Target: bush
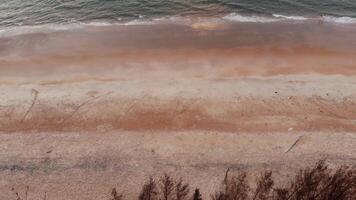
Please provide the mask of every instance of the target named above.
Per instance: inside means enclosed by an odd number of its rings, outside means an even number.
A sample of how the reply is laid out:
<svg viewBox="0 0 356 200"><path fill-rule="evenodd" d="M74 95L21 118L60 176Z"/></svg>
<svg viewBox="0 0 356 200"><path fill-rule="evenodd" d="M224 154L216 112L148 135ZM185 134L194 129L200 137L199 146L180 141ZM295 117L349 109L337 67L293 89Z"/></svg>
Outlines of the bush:
<svg viewBox="0 0 356 200"><path fill-rule="evenodd" d="M307 167L298 171L294 178L287 184L283 186L276 187L272 175L272 171L265 171L257 177L254 191L248 183L247 178L247 173L241 171L235 175L230 175L228 169L222 182L220 189L209 198L212 200L356 200L356 169L345 166L342 166L333 171L329 169L324 160L318 162L312 167ZM182 200L187 199L202 200L202 196L199 189L196 189L193 195L189 199L189 184L182 184L182 180L176 181L165 173L160 179L160 190L158 191L147 188L155 188L155 186L147 187L155 184L152 178L143 187L141 194L146 194L145 190L155 191L151 193L157 196L157 199L168 200ZM142 198L145 200L154 198Z"/></svg>
<svg viewBox="0 0 356 200"><path fill-rule="evenodd" d="M329 169L324 161L319 161L313 167L309 167L299 170L293 178L285 185L277 187L275 186L271 171L265 171L257 177L255 187L251 187L247 180L247 173L241 172L234 175L229 175L229 169L227 170L219 190L209 197L212 200L356 200L356 169L346 166L342 166L334 170ZM190 188L188 184L184 182L181 178L176 180L166 173L157 180L151 177L142 187L141 191L138 198L140 200L203 200L199 188L195 189L194 193L190 195ZM11 189L16 200L29 200L29 187L27 186L23 197L13 188ZM117 192L116 188L112 188L110 200L124 200L123 194ZM47 194L45 193L43 199L47 200Z"/></svg>
<svg viewBox="0 0 356 200"><path fill-rule="evenodd" d="M320 161L312 168L306 168L299 171L295 177L291 182L289 187L281 188L276 188L275 191L274 199L279 200L347 200L356 200L356 170L346 166L342 166L337 169L334 173L330 170L328 168L324 161Z"/></svg>
<svg viewBox="0 0 356 200"><path fill-rule="evenodd" d="M172 178L172 177L165 173L159 180L159 189L155 180L151 177L147 183L145 183L141 191L139 198L139 200L188 200L189 189L189 185L184 183L181 179L176 180Z"/></svg>

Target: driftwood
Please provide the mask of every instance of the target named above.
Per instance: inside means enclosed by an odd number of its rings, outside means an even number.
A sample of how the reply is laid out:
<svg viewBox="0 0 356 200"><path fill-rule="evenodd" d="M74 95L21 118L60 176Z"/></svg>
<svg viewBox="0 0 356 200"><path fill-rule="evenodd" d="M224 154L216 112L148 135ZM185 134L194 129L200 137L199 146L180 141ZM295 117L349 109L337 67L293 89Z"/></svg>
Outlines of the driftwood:
<svg viewBox="0 0 356 200"><path fill-rule="evenodd" d="M77 106L76 107L67 117L63 119L60 123L63 123L67 121L73 117L80 109L81 108L97 99L110 95L113 92L109 92L103 95L97 96L92 97L88 99L84 102L80 104Z"/></svg>
<svg viewBox="0 0 356 200"><path fill-rule="evenodd" d="M298 143L302 138L304 136L299 136L298 138L290 147L285 153L287 153L293 149Z"/></svg>
<svg viewBox="0 0 356 200"><path fill-rule="evenodd" d="M39 92L37 90L33 89L32 88L31 92L33 96L32 102L29 108L28 108L26 112L20 121L21 123L24 122L24 121L28 115L31 111L35 104L37 100L38 94Z"/></svg>

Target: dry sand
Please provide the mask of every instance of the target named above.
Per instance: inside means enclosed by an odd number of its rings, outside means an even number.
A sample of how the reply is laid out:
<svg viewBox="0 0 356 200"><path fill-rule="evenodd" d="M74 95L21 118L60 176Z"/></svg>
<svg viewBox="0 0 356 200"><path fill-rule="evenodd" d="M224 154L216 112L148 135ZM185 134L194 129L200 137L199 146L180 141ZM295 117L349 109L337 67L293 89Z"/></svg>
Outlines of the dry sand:
<svg viewBox="0 0 356 200"><path fill-rule="evenodd" d="M150 175L160 175L164 172L169 172L190 182L193 187L200 187L205 196L212 193L223 177L227 168L251 172L250 180L263 169L273 169L278 182L283 182L299 168L310 165L320 159L326 159L332 167L341 164L356 165L356 84L355 29L351 27L319 26L312 24L277 24L269 25L238 24L226 25L215 29L199 30L199 26L172 25L120 27L83 30L68 32L23 35L0 39L1 48L0 57L0 199L16 198L10 189L14 187L23 192L28 184L32 197L41 197L46 191L50 200L69 199L107 199L112 187L118 187L130 200L137 196L139 188ZM298 144L288 150L299 137Z"/></svg>

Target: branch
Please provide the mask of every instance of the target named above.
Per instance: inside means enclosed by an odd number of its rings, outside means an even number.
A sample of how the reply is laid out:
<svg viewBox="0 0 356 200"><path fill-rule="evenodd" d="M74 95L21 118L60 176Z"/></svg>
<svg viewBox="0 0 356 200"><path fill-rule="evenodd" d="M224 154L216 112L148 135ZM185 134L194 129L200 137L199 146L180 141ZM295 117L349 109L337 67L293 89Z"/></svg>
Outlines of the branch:
<svg viewBox="0 0 356 200"><path fill-rule="evenodd" d="M37 100L38 94L39 92L37 90L33 89L32 88L31 92L34 97L30 106L22 118L20 122L21 123L23 123L26 118L31 111L35 104Z"/></svg>
<svg viewBox="0 0 356 200"><path fill-rule="evenodd" d="M302 138L304 136L299 136L298 138L290 147L285 153L287 153L293 149Z"/></svg>
<svg viewBox="0 0 356 200"><path fill-rule="evenodd" d="M93 97L87 100L76 107L67 117L63 119L60 123L63 123L72 118L79 110L79 109L83 107L89 103L99 98L110 95L113 92L109 92L105 94L100 96Z"/></svg>

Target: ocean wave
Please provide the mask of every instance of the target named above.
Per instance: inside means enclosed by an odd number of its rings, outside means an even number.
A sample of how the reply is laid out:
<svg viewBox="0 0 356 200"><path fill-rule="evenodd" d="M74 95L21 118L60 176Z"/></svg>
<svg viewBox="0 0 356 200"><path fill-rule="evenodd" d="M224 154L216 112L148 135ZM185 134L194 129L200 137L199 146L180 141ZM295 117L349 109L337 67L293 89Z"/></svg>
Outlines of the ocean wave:
<svg viewBox="0 0 356 200"><path fill-rule="evenodd" d="M47 33L71 30L89 27L121 26L136 26L160 24L169 23L167 24L173 23L182 24L194 27L199 27L203 25L205 26L213 24L216 25L228 21L245 23L271 23L285 21L304 21L308 20L312 21L321 20L326 23L347 24L356 24L356 18L346 17L325 16L321 17L290 16L278 14L273 14L270 16L256 16L251 15L247 16L236 13L231 13L221 17L200 18L176 16L155 18L152 19L141 17L137 19L126 21L119 19L113 22L103 21L81 22L75 22L67 24L55 24L35 25L31 26L25 25L21 25L10 27L0 28L0 37L5 37L21 35L28 34L43 33Z"/></svg>
<svg viewBox="0 0 356 200"><path fill-rule="evenodd" d="M105 26L112 26L113 24L113 23L101 21L95 21L91 22L82 22L78 23L79 25L84 26L96 26L100 27Z"/></svg>
<svg viewBox="0 0 356 200"><path fill-rule="evenodd" d="M152 25L156 23L152 20L148 20L138 19L137 20L133 20L121 23L116 24L119 25L125 25L129 26L136 25Z"/></svg>
<svg viewBox="0 0 356 200"><path fill-rule="evenodd" d="M314 17L296 16L290 16L278 14L272 14L272 16L246 16L235 13L231 13L223 17L223 19L232 21L243 22L267 23L283 21L307 21L305 20L315 21L315 20L319 21L321 20L328 23L352 24L356 24L356 18L348 17L323 16Z"/></svg>
<svg viewBox="0 0 356 200"><path fill-rule="evenodd" d="M325 16L323 17L324 21L329 22L335 23L348 24L355 24L356 22L356 18L346 17L337 17L329 16Z"/></svg>
<svg viewBox="0 0 356 200"><path fill-rule="evenodd" d="M267 23L279 21L279 19L277 18L268 17L260 16L246 16L235 13L231 13L223 17L223 19L231 21L244 22L252 22L263 23Z"/></svg>
<svg viewBox="0 0 356 200"><path fill-rule="evenodd" d="M0 30L0 37L5 37L21 35L29 34L42 33L48 33L62 31L71 30L73 29L83 27L79 24L68 24L64 25L58 24L48 24L44 25L24 26L5 27L7 28L1 29Z"/></svg>
<svg viewBox="0 0 356 200"><path fill-rule="evenodd" d="M277 14L273 14L273 17L280 19L295 20L299 20L297 21L302 20L300 21L311 19L303 16L289 16Z"/></svg>
<svg viewBox="0 0 356 200"><path fill-rule="evenodd" d="M106 22L102 21L84 22L76 22L68 24L54 24L34 25L30 26L26 25L19 26L7 27L0 29L0 37L6 37L24 35L28 34L45 33L50 33L55 32L72 30L79 29L87 27L99 27L114 26L125 25L129 26L134 25L151 25L155 23L152 21L144 20L138 19L140 20L135 20L124 22Z"/></svg>
<svg viewBox="0 0 356 200"><path fill-rule="evenodd" d="M297 16L288 16L276 14L272 14L274 15L272 16L280 19L293 20L301 21L308 20L315 20L331 23L349 24L355 24L356 22L356 18L348 17L344 17L326 16L311 17Z"/></svg>

